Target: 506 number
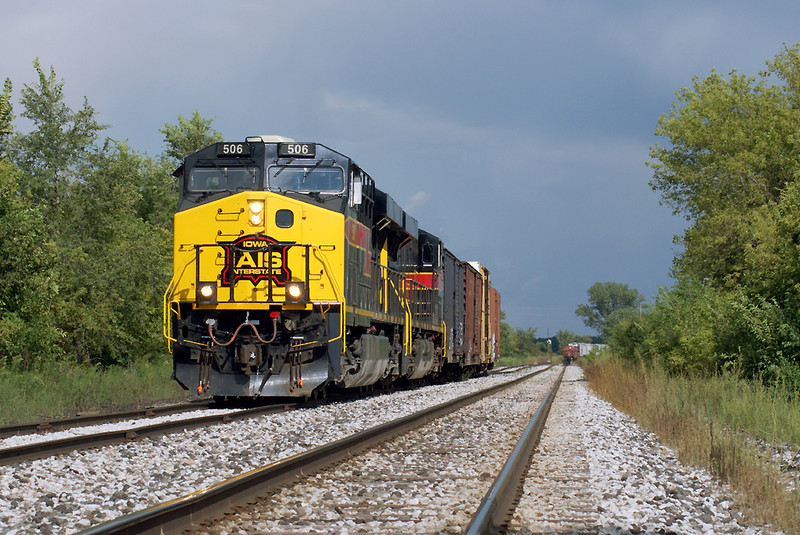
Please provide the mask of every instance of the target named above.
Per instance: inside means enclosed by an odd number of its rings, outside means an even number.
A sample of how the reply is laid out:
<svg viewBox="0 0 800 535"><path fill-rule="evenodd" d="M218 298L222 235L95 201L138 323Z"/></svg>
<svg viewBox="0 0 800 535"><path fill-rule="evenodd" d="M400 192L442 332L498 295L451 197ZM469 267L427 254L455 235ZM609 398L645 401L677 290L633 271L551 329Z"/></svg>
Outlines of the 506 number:
<svg viewBox="0 0 800 535"><path fill-rule="evenodd" d="M217 155L220 156L236 157L241 156L245 156L250 154L250 146L246 143L221 143L217 145Z"/></svg>
<svg viewBox="0 0 800 535"><path fill-rule="evenodd" d="M281 143L278 149L279 157L314 157L316 146L314 143Z"/></svg>

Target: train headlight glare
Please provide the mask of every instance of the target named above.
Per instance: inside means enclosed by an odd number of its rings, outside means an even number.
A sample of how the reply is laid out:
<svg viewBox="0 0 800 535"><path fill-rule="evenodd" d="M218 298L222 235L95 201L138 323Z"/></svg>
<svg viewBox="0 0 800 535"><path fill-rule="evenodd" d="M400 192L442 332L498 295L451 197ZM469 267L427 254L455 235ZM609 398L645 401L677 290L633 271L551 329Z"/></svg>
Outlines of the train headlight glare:
<svg viewBox="0 0 800 535"><path fill-rule="evenodd" d="M257 214L261 213L264 207L263 203L262 203L258 201L254 202L253 202L249 205L251 213Z"/></svg>
<svg viewBox="0 0 800 535"><path fill-rule="evenodd" d="M257 214L252 214L250 217L250 221L252 225L257 225L261 224L262 220L262 216L260 214L256 213Z"/></svg>
<svg viewBox="0 0 800 535"><path fill-rule="evenodd" d="M217 286L215 281L211 281L207 282L199 282L196 293L196 298L198 302L205 303L215 303L217 296Z"/></svg>
<svg viewBox="0 0 800 535"><path fill-rule="evenodd" d="M290 302L299 302L305 300L305 291L304 284L299 282L292 282L287 284L286 289L286 300Z"/></svg>

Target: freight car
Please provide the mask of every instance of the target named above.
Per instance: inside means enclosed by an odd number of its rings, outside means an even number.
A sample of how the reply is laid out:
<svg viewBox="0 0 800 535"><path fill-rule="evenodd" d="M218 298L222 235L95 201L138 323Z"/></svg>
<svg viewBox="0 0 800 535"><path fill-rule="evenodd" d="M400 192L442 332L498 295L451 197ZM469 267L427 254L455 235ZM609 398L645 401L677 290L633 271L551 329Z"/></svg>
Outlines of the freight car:
<svg viewBox="0 0 800 535"><path fill-rule="evenodd" d="M578 346L570 344L570 345L565 346L562 350L563 359L564 365L568 365L573 362L577 361L580 355Z"/></svg>
<svg viewBox="0 0 800 535"><path fill-rule="evenodd" d="M219 398L302 397L324 395L329 388L363 388L403 381L448 380L486 372L499 356L500 296L490 283L489 271L479 263L461 261L434 235L424 230L349 157L320 143L300 142L277 136L253 136L242 142L218 142L188 156L174 175L179 179L179 204L174 219L173 277L164 295L164 333L173 356L173 377L182 387Z"/></svg>

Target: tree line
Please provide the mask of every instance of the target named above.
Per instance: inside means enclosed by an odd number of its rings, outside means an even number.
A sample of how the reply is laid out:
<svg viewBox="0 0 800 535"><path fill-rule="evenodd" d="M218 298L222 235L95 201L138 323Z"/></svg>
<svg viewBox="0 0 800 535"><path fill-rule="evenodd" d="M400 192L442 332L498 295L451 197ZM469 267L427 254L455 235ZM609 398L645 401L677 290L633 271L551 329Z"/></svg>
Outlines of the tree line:
<svg viewBox="0 0 800 535"><path fill-rule="evenodd" d="M131 148L127 142L101 137L105 128L85 97L82 107L74 110L64 102L63 84L51 66L48 72L36 61L32 62L37 75L36 82L21 89L19 115L31 124L30 132L17 131L12 100L12 81L6 78L0 103L0 273L0 360L3 366L24 370L36 369L54 358L100 366L129 365L138 359L152 359L164 354L161 323L161 298L171 273L172 215L177 203L177 185L172 173L185 155L222 138L198 112L188 119L178 116L178 124L164 124L164 152L154 158Z"/></svg>
<svg viewBox="0 0 800 535"><path fill-rule="evenodd" d="M55 359L101 367L131 365L139 359L163 358L166 346L161 335L162 294L170 279L172 256L172 217L178 201L177 181L172 174L186 155L224 138L196 110L190 119L179 116L176 124L166 123L160 131L164 140L164 152L154 157L134 150L126 142L103 137L104 126L85 97L81 108L73 109L64 101L63 84L52 67L47 71L35 60L36 82L21 89L19 115L31 124L30 132L17 131L12 103L12 80L6 79L0 99L0 274L0 366L17 370L34 370ZM565 330L548 342L536 336L536 329L516 329L502 321L501 355L536 356L558 349L559 339L565 344L581 338Z"/></svg>
<svg viewBox="0 0 800 535"><path fill-rule="evenodd" d="M659 118L655 132L662 141L650 147L651 186L665 204L690 223L686 231L675 239L683 251L675 257L672 269L674 286L662 289L641 315L628 316L607 334L617 354L644 362L661 362L674 372L712 373L727 369L769 382L780 382L800 389L800 45L784 46L757 76L749 76L733 71L725 75L712 70L707 77L694 76L691 86L680 89L670 110Z"/></svg>

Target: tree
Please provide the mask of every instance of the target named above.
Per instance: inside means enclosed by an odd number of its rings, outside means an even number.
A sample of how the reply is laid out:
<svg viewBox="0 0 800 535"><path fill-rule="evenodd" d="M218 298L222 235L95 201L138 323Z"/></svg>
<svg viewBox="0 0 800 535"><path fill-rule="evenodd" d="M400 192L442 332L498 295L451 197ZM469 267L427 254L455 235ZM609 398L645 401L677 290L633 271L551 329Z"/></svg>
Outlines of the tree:
<svg viewBox="0 0 800 535"><path fill-rule="evenodd" d="M70 247L62 252L62 279L64 302L58 313L73 357L78 361L103 365L126 364L155 353L162 347L160 309L162 293L169 279L171 241L168 231L141 219L136 210L141 199L140 186L143 174L153 164L150 159L130 149L126 143L114 143L111 149L93 158L92 165L79 183L75 184L65 211L66 227L70 229Z"/></svg>
<svg viewBox="0 0 800 535"><path fill-rule="evenodd" d="M42 216L38 209L20 194L17 177L18 171L5 159L0 159L0 271L3 275L0 279L0 357L6 365L14 365L24 369L33 367L44 359L60 354L58 343L61 339L62 333L53 320L53 304L58 301L58 290L55 266L59 265L56 249L46 231Z"/></svg>
<svg viewBox="0 0 800 535"><path fill-rule="evenodd" d="M577 316L582 317L585 325L598 331L605 338L613 326L626 317L638 312L639 308L645 301L644 296L634 289L628 288L627 284L611 282L596 282L587 291L589 304L582 304L578 306L575 312Z"/></svg>
<svg viewBox="0 0 800 535"><path fill-rule="evenodd" d="M159 130L165 137L165 153L179 163L188 155L215 142L223 141L222 134L211 128L212 119L204 119L197 110L194 110L192 118L188 120L178 114L178 125L173 125L166 123L164 128Z"/></svg>
<svg viewBox="0 0 800 535"><path fill-rule="evenodd" d="M0 158L4 157L7 153L7 140L13 132L13 107L11 103L12 89L12 83L10 79L6 78L3 92L0 96Z"/></svg>
<svg viewBox="0 0 800 535"><path fill-rule="evenodd" d="M692 222L679 240L685 248L673 263L674 288L662 290L644 317L622 323L613 331L612 342L631 356L665 362L672 371L702 371L707 373L726 368L736 369L751 377L800 386L800 262L800 170L800 45L785 46L756 78L732 72L726 77L714 71L703 79L694 76L691 87L681 89L669 113L659 119L656 133L668 142L651 147L652 188L661 194L661 200Z"/></svg>
<svg viewBox="0 0 800 535"><path fill-rule="evenodd" d="M83 108L75 112L63 102L63 81L58 81L52 65L49 76L45 75L37 59L33 63L38 75L38 84L32 87L27 85L22 89L21 102L23 109L21 115L33 123L33 130L27 134L18 134L12 137L8 151L12 161L21 170L20 181L21 190L29 193L34 200L40 201L45 215L55 216L59 214L70 183L80 176L80 165L85 163L101 131L107 127L97 122L94 110L85 98ZM58 221L52 221L54 229L58 229Z"/></svg>
<svg viewBox="0 0 800 535"><path fill-rule="evenodd" d="M659 119L656 134L669 140L665 147L658 144L651 147L649 165L654 171L650 186L661 194L661 200L693 222L680 240L685 250L675 263L675 275L728 288L739 286L745 270L744 256L751 243L752 218L759 207L780 202L783 189L798 178L800 165L800 72L800 44L782 50L757 79L731 72L727 78L714 71L704 79L694 76L692 87L680 89L670 112Z"/></svg>
<svg viewBox="0 0 800 535"><path fill-rule="evenodd" d="M785 49L761 76L761 80L731 72L727 78L714 71L703 80L693 76L693 87L680 89L670 112L659 119L656 134L668 139L669 146L654 145L649 149L652 160L647 163L655 171L650 186L662 194L662 201L692 220L735 206L751 207L777 200L783 187L794 179L800 156L800 138L796 134L800 125L800 108L795 107L800 87L767 84L774 78L796 84L800 71L800 49L796 45Z"/></svg>

